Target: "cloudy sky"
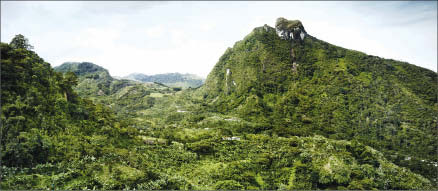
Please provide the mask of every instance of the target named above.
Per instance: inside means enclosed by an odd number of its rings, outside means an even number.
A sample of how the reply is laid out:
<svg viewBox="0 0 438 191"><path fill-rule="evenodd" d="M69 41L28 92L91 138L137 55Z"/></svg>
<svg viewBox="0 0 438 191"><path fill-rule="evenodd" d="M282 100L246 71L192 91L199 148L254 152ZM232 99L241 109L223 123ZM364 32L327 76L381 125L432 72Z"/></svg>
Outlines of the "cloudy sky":
<svg viewBox="0 0 438 191"><path fill-rule="evenodd" d="M266 24L273 26L277 17L301 20L308 33L320 39L339 46L364 52L373 55L405 61L437 72L437 2L308 2L175 2L149 2L145 1L129 2L116 1L104 2L70 2L66 1L54 2L32 1L33 2L1 1L1 42L8 42L17 34L22 34L27 37L39 55L55 67L67 61L89 61L104 67L110 71L111 75L122 76L132 73L154 74L171 72L192 73L206 77L228 46L232 47L235 42L242 39L254 28Z"/></svg>

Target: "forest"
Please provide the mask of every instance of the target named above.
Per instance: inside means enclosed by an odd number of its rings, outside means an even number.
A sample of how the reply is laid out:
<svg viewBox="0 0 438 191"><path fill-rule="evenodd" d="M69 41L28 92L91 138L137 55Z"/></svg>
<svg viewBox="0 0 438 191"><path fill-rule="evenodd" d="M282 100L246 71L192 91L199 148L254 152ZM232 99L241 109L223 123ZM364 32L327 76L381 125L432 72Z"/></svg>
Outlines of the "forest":
<svg viewBox="0 0 438 191"><path fill-rule="evenodd" d="M369 55L330 44L308 34L301 22L279 18L275 28L265 25L255 29L221 56L201 87L174 87L158 82L145 82L113 78L105 68L89 62L73 62L54 67L39 57L26 37L17 34L9 43L1 43L1 142L0 189L126 190L339 190L435 190L438 184L438 132L437 73L408 63Z"/></svg>

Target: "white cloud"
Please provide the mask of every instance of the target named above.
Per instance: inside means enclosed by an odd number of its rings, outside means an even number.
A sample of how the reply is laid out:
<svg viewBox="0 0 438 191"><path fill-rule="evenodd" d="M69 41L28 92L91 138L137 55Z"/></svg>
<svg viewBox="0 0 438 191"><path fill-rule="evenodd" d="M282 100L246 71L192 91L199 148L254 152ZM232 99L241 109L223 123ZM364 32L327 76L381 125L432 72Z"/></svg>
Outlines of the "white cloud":
<svg viewBox="0 0 438 191"><path fill-rule="evenodd" d="M175 29L170 31L170 37L171 43L176 46L181 46L185 45L186 41L190 39L188 39L188 35L184 30L178 29Z"/></svg>
<svg viewBox="0 0 438 191"><path fill-rule="evenodd" d="M200 25L200 30L204 32L208 32L214 29L216 26L214 23L204 23Z"/></svg>
<svg viewBox="0 0 438 191"><path fill-rule="evenodd" d="M165 35L165 30L163 26L159 25L160 26L155 26L145 29L145 32L148 37L153 38L159 38Z"/></svg>
<svg viewBox="0 0 438 191"><path fill-rule="evenodd" d="M74 40L72 41L72 45L78 48L99 50L110 48L117 46L114 42L120 35L120 34L121 33L114 29L104 28L86 28L74 36Z"/></svg>

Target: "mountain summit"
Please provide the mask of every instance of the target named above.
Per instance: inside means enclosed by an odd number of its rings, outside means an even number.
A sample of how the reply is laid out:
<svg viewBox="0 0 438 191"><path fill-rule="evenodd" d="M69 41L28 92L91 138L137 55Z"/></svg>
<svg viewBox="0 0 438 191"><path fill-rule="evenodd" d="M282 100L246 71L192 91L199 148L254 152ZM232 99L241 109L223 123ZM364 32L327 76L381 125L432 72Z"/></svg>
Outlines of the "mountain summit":
<svg viewBox="0 0 438 191"><path fill-rule="evenodd" d="M96 75L95 79L96 78L101 77L101 78L105 77L106 78L112 79L107 69L97 65L90 62L66 62L61 65L54 68L56 69L54 70L65 73L66 72L72 72L79 76L94 75Z"/></svg>
<svg viewBox="0 0 438 191"><path fill-rule="evenodd" d="M436 152L438 147L437 122L436 114L438 110L437 97L437 73L408 63L364 54L364 53L339 47L317 39L306 32L301 21L278 18L275 29L267 25L256 28L242 40L235 43L234 48L228 48L214 67L200 91L211 107L223 113L237 112L243 119L259 122L266 125L252 131L286 136L307 136L317 134L334 139L357 140L384 152L388 158L397 164L407 167L431 179L436 178L438 158Z"/></svg>

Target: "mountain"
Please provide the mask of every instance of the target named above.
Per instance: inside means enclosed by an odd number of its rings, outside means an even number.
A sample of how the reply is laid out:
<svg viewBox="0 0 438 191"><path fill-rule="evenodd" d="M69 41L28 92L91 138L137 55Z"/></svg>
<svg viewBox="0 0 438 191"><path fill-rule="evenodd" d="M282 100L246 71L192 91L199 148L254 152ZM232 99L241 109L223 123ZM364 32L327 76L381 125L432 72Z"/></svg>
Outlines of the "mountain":
<svg viewBox="0 0 438 191"><path fill-rule="evenodd" d="M61 65L54 68L56 70L60 72L66 73L67 72L72 72L76 74L78 76L92 76L96 79L105 77L111 80L112 78L109 73L107 69L105 69L102 67L89 62L66 62ZM93 75L97 75L98 76L93 76Z"/></svg>
<svg viewBox="0 0 438 191"><path fill-rule="evenodd" d="M127 79L134 80L144 82L156 82L164 84L171 87L178 87L187 88L191 87L192 88L196 88L200 86L204 83L204 79L193 74L168 73L164 74L148 75L138 73L134 73L124 77L122 78Z"/></svg>
<svg viewBox="0 0 438 191"><path fill-rule="evenodd" d="M237 42L222 55L199 92L207 101L212 110L224 113L238 113L241 118L262 123L262 128L250 130L260 133L276 134L280 137L322 135L329 138L341 140L356 140L383 152L387 158L395 163L409 168L437 183L438 145L437 116L438 111L437 96L437 73L411 64L364 54L364 53L339 47L317 39L306 32L301 22L278 19L276 29L266 25L255 29L241 41Z"/></svg>
<svg viewBox="0 0 438 191"><path fill-rule="evenodd" d="M108 95L111 90L111 84L115 79L110 76L109 71L99 66L89 62L66 62L61 65L53 68L55 71L64 73L68 72L72 72L76 74L79 78L79 83L76 87L77 90L81 89L80 94L84 96L85 95L89 95L96 94L101 95L105 94Z"/></svg>

